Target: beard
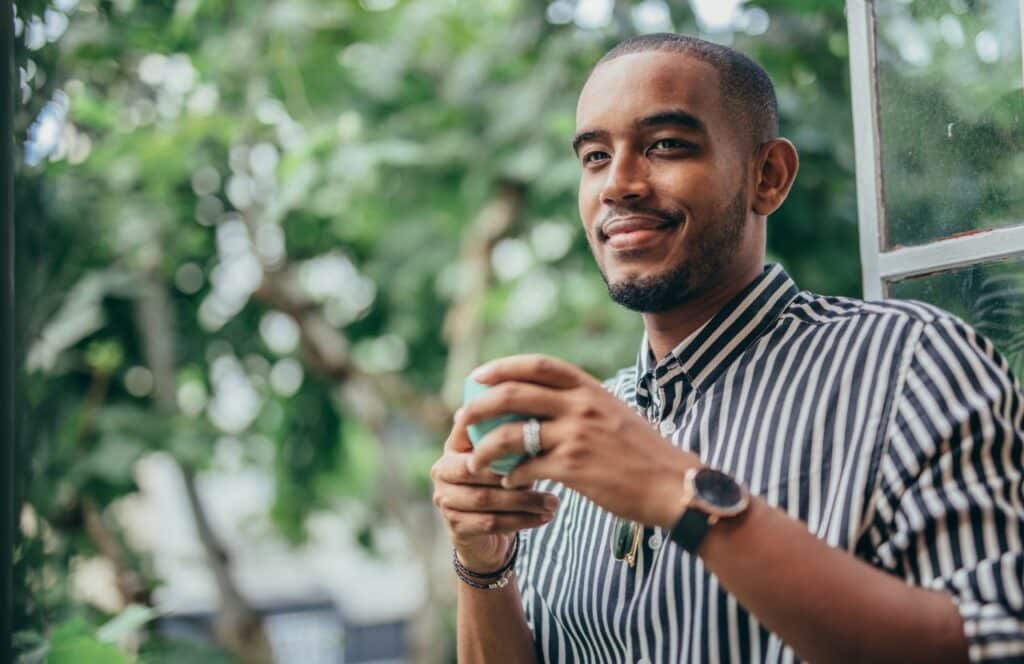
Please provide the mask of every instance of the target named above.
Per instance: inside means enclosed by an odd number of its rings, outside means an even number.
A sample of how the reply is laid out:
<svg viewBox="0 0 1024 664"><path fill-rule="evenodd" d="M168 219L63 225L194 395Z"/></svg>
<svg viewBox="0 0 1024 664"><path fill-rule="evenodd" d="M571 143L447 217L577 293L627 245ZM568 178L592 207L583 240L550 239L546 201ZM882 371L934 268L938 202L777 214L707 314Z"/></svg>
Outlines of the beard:
<svg viewBox="0 0 1024 664"><path fill-rule="evenodd" d="M703 236L696 239L693 258L685 261L660 274L647 275L633 279L610 283L604 270L600 270L611 298L617 303L631 310L641 313L662 313L677 308L707 291L717 280L725 268L731 261L742 238L742 232L746 222L745 192L742 188L722 211L717 222L711 226Z"/></svg>

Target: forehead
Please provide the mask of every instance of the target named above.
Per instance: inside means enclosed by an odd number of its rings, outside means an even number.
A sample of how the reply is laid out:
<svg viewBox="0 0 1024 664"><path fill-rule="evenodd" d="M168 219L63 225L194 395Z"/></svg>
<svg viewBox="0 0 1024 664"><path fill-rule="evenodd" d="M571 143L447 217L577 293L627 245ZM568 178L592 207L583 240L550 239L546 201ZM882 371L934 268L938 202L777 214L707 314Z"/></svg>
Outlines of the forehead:
<svg viewBox="0 0 1024 664"><path fill-rule="evenodd" d="M596 129L614 130L618 126L632 125L633 121L665 108L680 108L701 119L710 129L724 120L719 74L712 65L684 53L660 51L650 51L621 56L598 66L584 85L577 106L576 120L577 130Z"/></svg>

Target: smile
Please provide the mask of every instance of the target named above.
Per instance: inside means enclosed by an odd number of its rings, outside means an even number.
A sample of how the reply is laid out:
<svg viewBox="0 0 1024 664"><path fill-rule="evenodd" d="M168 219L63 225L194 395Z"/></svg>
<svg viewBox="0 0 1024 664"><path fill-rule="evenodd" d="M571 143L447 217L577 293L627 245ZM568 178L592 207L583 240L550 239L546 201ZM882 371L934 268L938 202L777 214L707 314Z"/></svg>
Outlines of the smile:
<svg viewBox="0 0 1024 664"><path fill-rule="evenodd" d="M677 224L667 223L663 220L646 217L629 217L616 219L603 228L603 233L606 237L605 241L609 248L620 250L632 250L650 246L660 241L664 235L675 228Z"/></svg>

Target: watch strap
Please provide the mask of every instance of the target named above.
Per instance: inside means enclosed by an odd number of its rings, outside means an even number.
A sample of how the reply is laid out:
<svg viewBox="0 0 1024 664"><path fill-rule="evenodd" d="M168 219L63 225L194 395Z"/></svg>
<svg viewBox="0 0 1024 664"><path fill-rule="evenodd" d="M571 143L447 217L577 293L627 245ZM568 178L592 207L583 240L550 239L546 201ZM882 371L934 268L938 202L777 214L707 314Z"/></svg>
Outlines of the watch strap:
<svg viewBox="0 0 1024 664"><path fill-rule="evenodd" d="M670 533L670 538L685 550L694 555L709 527L708 523L709 517L707 513L692 507L687 507L682 516L677 522Z"/></svg>

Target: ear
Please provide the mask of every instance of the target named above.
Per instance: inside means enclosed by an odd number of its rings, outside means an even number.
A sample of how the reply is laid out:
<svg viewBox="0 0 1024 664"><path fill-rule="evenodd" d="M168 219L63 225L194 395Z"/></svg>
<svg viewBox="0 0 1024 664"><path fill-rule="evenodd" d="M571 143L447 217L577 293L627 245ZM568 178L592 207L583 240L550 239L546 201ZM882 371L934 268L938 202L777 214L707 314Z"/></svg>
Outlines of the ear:
<svg viewBox="0 0 1024 664"><path fill-rule="evenodd" d="M752 163L755 170L752 174L754 184L752 208L758 215L768 216L779 208L787 197L799 168L799 158L795 147L788 139L778 138L762 144L759 148Z"/></svg>

